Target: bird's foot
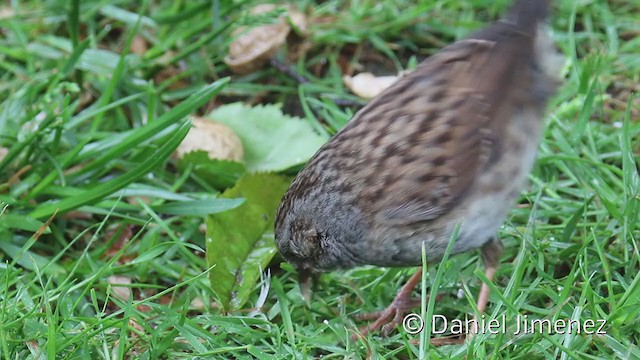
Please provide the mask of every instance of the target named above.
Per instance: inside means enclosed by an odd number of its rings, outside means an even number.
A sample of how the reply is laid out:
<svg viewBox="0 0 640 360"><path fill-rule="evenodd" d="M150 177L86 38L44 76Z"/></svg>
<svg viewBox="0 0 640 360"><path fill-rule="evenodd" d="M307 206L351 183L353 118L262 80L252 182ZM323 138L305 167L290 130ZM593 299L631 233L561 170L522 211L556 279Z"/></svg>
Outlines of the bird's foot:
<svg viewBox="0 0 640 360"><path fill-rule="evenodd" d="M422 272L421 267L409 280L398 293L390 305L384 310L370 313L360 314L355 317L355 321L366 321L374 320L371 324L360 328L358 334L352 336L352 340L356 340L359 337L364 337L368 334L374 331L381 330L382 336L388 336L395 327L403 321L403 316L411 309L417 307L421 304L421 298L411 298L412 291L421 280Z"/></svg>
<svg viewBox="0 0 640 360"><path fill-rule="evenodd" d="M358 336L365 336L374 331L380 330L382 335L386 337L403 321L404 315L412 309L421 305L421 298L409 298L409 299L397 296L391 304L384 310L367 313L359 314L355 316L355 321L373 321L373 322L365 326L359 328L359 332Z"/></svg>

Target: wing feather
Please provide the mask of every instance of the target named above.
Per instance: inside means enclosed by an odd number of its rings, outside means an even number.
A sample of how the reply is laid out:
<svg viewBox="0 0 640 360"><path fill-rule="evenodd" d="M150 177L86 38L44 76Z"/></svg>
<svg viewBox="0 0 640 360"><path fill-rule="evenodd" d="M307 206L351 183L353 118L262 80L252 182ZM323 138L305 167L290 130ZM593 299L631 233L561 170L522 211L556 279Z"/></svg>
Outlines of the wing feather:
<svg viewBox="0 0 640 360"><path fill-rule="evenodd" d="M445 213L462 200L477 179L479 172L499 159L502 133L519 93L517 89L519 82L525 81L528 53L517 46L520 41L532 41L531 36L521 32L506 23L498 23L493 30L454 44L423 64L366 107L352 122L343 136L365 135L365 128L379 127L375 144L368 144L374 153L362 158L373 159L369 173L362 173L362 179L351 179L367 183L356 200L364 207L374 207L373 212L378 214L376 221L383 225L429 222ZM390 97L403 98L403 103L396 107L389 107Z"/></svg>

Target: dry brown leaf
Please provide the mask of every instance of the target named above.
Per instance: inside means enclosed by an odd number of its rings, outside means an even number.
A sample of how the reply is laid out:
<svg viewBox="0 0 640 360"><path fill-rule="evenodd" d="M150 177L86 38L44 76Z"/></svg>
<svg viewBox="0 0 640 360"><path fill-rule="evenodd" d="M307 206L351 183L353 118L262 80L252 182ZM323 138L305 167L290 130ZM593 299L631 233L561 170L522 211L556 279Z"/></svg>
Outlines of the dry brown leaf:
<svg viewBox="0 0 640 360"><path fill-rule="evenodd" d="M132 205L138 205L139 203L139 201L141 201L145 204L149 205L151 204L153 200L149 197L145 196L133 196L129 197L126 197L127 204L128 203Z"/></svg>
<svg viewBox="0 0 640 360"><path fill-rule="evenodd" d="M306 34L307 26L307 19L305 14L296 9L293 5L289 4L284 5L268 4L260 4L253 7L249 12L253 15L258 15L267 13L275 10L278 8L284 7L286 9L287 13L281 17L281 23L290 23L295 29L295 30L301 34Z"/></svg>
<svg viewBox="0 0 640 360"><path fill-rule="evenodd" d="M343 80L345 85L356 95L365 99L370 99L376 96L397 81L400 76L383 76L375 77L372 73L366 72L364 73L360 73L353 77L344 75Z"/></svg>
<svg viewBox="0 0 640 360"><path fill-rule="evenodd" d="M114 226L109 229L105 237L106 239L110 239L115 236L115 234L121 231L120 235L118 237L117 241L113 242L109 248L105 251L104 256L106 259L110 259L118 255L120 252L126 245L134 236L134 231L136 227L133 225L126 225L122 225ZM119 263L122 263L122 256L119 260Z"/></svg>
<svg viewBox="0 0 640 360"><path fill-rule="evenodd" d="M9 152L9 149L4 147L0 147L0 161L2 161L6 156Z"/></svg>
<svg viewBox="0 0 640 360"><path fill-rule="evenodd" d="M236 38L234 42L230 45L229 54L223 59L233 72L239 74L247 74L255 71L261 68L277 51L284 43L291 28L286 24L270 24L254 28Z"/></svg>
<svg viewBox="0 0 640 360"><path fill-rule="evenodd" d="M193 299L190 304L190 309L195 310L204 310L205 308L205 304L201 297L197 297Z"/></svg>
<svg viewBox="0 0 640 360"><path fill-rule="evenodd" d="M0 8L0 20L8 19L14 17L15 15L15 13L12 7L8 6L3 6L1 7Z"/></svg>
<svg viewBox="0 0 640 360"><path fill-rule="evenodd" d="M192 122L193 126L185 138L176 150L176 154L178 158L182 158L186 154L195 151L206 151L211 159L231 160L241 162L244 156L244 151L241 141L232 129L225 125L220 123L214 122L205 118L192 117Z"/></svg>
<svg viewBox="0 0 640 360"><path fill-rule="evenodd" d="M190 304L190 310L202 311L207 309L211 309L218 308L218 307L217 303L213 301L208 304L207 305L201 297L195 297Z"/></svg>
<svg viewBox="0 0 640 360"><path fill-rule="evenodd" d="M164 82L170 79L179 75L182 71L178 68L174 66L169 66L162 69L155 74L153 78L155 84L161 85L165 86ZM166 88L169 90L175 90L182 89L189 86L189 82L183 78L176 80L174 79Z"/></svg>
<svg viewBox="0 0 640 360"><path fill-rule="evenodd" d="M233 72L239 74L247 74L255 71L263 67L268 60L283 46L291 29L290 23L294 25L295 30L301 34L305 34L307 27L306 16L292 7L291 5L287 5L287 15L281 17L279 23L262 25L253 28L249 30L245 28L240 28L235 31L236 37L229 47L229 54L223 59ZM250 14L257 15L275 10L277 6L273 4L260 4L250 10Z"/></svg>
<svg viewBox="0 0 640 360"><path fill-rule="evenodd" d="M112 275L107 279L107 283L112 285L112 292L113 296L121 300L126 301L130 300L131 292L131 288L128 286L116 286L119 285L131 285L131 278L125 276L117 275Z"/></svg>
<svg viewBox="0 0 640 360"><path fill-rule="evenodd" d="M143 304L138 304L140 305L136 306L136 309L141 312L151 312L153 310L149 305Z"/></svg>
<svg viewBox="0 0 640 360"><path fill-rule="evenodd" d="M139 35L135 35L133 39L132 40L130 47L130 51L135 54L141 56L148 50L148 44L147 40L143 37Z"/></svg>
<svg viewBox="0 0 640 360"><path fill-rule="evenodd" d="M25 342L26 345L29 351L33 357L35 359L40 358L44 358L42 350L40 346L37 341L33 340L30 340Z"/></svg>
<svg viewBox="0 0 640 360"><path fill-rule="evenodd" d="M137 322L136 318L132 317L130 317L129 320L129 325L130 327L135 329L139 332L141 333L145 333L145 329ZM132 336L136 336L136 332L132 332Z"/></svg>
<svg viewBox="0 0 640 360"><path fill-rule="evenodd" d="M66 219L76 219L89 220L93 218L93 215L90 213L79 211L71 211L61 215L61 218Z"/></svg>

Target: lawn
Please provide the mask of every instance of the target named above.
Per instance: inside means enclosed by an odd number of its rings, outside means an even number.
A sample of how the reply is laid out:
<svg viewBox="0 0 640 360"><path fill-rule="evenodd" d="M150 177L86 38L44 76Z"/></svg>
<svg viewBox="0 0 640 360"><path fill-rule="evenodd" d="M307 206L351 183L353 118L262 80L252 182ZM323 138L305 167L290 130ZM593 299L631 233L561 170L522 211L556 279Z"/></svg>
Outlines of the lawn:
<svg viewBox="0 0 640 360"><path fill-rule="evenodd" d="M366 267L323 274L310 305L303 302L295 270L277 256L273 243L273 213L284 190L312 153L368 102L347 88L342 76L366 72L387 76L410 70L430 54L500 16L510 2L481 0L304 0L292 3L307 19L302 24L284 6L256 15L253 0L79 0L11 1L0 3L0 299L0 354L3 359L349 358L584 359L640 359L640 179L638 172L640 145L640 4L633 0L559 0L553 2L552 33L566 59L563 84L549 105L544 134L530 182L499 233L505 247L485 318L499 320L504 330L497 334L481 334L463 344L432 347L427 339L439 336L440 321L415 335L399 326L388 338L375 334L350 340L358 330L355 314L385 308L415 269ZM430 265L419 291L440 293L440 299L415 310L459 321L473 315L476 297L484 277L480 254L471 251ZM221 125L222 158L211 159L201 151L178 157L176 151L194 123L213 119ZM239 71L229 51L249 31L247 27L264 26L287 31L249 41L251 47L275 41L266 55ZM583 331L515 331L525 316L530 321L574 321Z"/></svg>

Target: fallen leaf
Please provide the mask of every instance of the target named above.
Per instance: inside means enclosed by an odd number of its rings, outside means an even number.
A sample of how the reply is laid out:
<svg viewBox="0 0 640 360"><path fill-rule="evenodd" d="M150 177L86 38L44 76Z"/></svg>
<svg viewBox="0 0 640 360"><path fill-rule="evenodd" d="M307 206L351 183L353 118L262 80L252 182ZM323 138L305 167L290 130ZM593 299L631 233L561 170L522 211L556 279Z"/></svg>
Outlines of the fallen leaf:
<svg viewBox="0 0 640 360"><path fill-rule="evenodd" d="M190 304L190 309L193 310L203 310L207 307L201 297L197 297L193 299Z"/></svg>
<svg viewBox="0 0 640 360"><path fill-rule="evenodd" d="M120 252L134 236L135 226L122 224L110 230L105 237L106 239L110 239L118 233L118 239L105 251L104 256L106 259L110 259L118 255Z"/></svg>
<svg viewBox="0 0 640 360"><path fill-rule="evenodd" d="M145 204L149 205L152 203L153 199L149 197L145 196L133 196L129 197L126 197L127 204L128 203L132 205L138 205L140 201Z"/></svg>
<svg viewBox="0 0 640 360"><path fill-rule="evenodd" d="M137 338L137 332L142 333L146 333L145 332L146 329L141 326L137 321L135 317L130 317L129 320L129 326L130 328L134 328L138 332L133 331L131 332L131 336Z"/></svg>
<svg viewBox="0 0 640 360"><path fill-rule="evenodd" d="M147 40L143 37L139 35L135 35L132 40L130 47L130 51L135 54L141 56L145 54L145 53L148 49L148 44Z"/></svg>
<svg viewBox="0 0 640 360"><path fill-rule="evenodd" d="M14 13L13 7L7 6L3 6L1 7L0 8L0 20L9 19L15 16L15 11Z"/></svg>
<svg viewBox="0 0 640 360"><path fill-rule="evenodd" d="M117 275L113 275L108 277L107 282L108 284L112 285L111 289L113 296L123 301L128 301L132 294L130 286L117 286L120 285L131 285L131 278L125 276Z"/></svg>
<svg viewBox="0 0 640 360"><path fill-rule="evenodd" d="M37 341L33 340L30 340L25 342L26 345L29 351L34 359L42 359L44 358L43 353Z"/></svg>
<svg viewBox="0 0 640 360"><path fill-rule="evenodd" d="M261 272L268 264L277 251L273 239L274 218L277 207L283 195L290 183L290 179L276 174L248 174L242 177L234 187L225 191L221 197L226 198L244 198L245 202L233 210L207 216L206 254L208 265L213 266L209 274L210 283L220 305L227 311L241 308L245 304L254 288Z"/></svg>
<svg viewBox="0 0 640 360"><path fill-rule="evenodd" d="M179 159L183 158L185 154L195 151L205 151L211 159L231 160L241 162L244 154L242 143L233 130L226 125L214 122L208 119L197 117L192 117L192 127L187 135L183 140L176 150L176 154Z"/></svg>
<svg viewBox="0 0 640 360"><path fill-rule="evenodd" d="M136 309L141 312L150 312L154 309L152 307L146 304L138 304L140 305L136 306Z"/></svg>
<svg viewBox="0 0 640 360"><path fill-rule="evenodd" d="M209 117L230 127L238 136L242 142L244 149L244 160L247 170L251 172L268 171L280 171L285 170L293 166L302 164L309 160L327 140L315 132L309 123L299 118L283 114L279 106L275 105L266 105L250 107L240 103L234 103L219 107L209 114Z"/></svg>
<svg viewBox="0 0 640 360"><path fill-rule="evenodd" d="M290 31L293 26L295 32L301 35L306 34L307 28L306 16L290 5L285 5L286 14L280 17L278 23L272 24L265 24L249 29L245 27L238 28L234 33L236 37L230 45L228 55L223 59L233 72L237 74L246 74L254 72L263 67L268 60L283 46ZM280 6L273 4L260 4L251 9L250 14L255 15L267 13L278 9Z"/></svg>
<svg viewBox="0 0 640 360"><path fill-rule="evenodd" d="M288 13L287 19L292 27L295 33L302 36L307 35L308 30L307 27L307 18L305 14L299 11L292 7L290 7Z"/></svg>
<svg viewBox="0 0 640 360"><path fill-rule="evenodd" d="M370 99L376 96L396 82L399 76L374 76L372 73L366 72L364 73L360 73L353 77L345 75L343 78L345 84L353 93L362 98L366 99Z"/></svg>
<svg viewBox="0 0 640 360"><path fill-rule="evenodd" d="M89 220L93 218L93 215L90 213L82 211L71 211L61 215L61 218L66 219L76 219Z"/></svg>
<svg viewBox="0 0 640 360"><path fill-rule="evenodd" d="M9 152L9 150L8 149L4 147L0 147L0 161L2 161L6 156Z"/></svg>
<svg viewBox="0 0 640 360"><path fill-rule="evenodd" d="M260 26L247 31L236 38L229 48L229 54L225 57L224 61L234 73L243 75L254 72L263 67L266 62L282 47L290 30L289 25L283 23Z"/></svg>
<svg viewBox="0 0 640 360"><path fill-rule="evenodd" d="M301 34L306 34L307 28L307 19L305 14L297 10L293 5L289 4L284 5L268 4L260 4L253 7L249 12L253 15L258 15L267 13L275 10L279 8L284 8L287 12L280 18L282 22L286 22L293 27L295 31Z"/></svg>
<svg viewBox="0 0 640 360"><path fill-rule="evenodd" d="M169 90L173 90L184 89L190 85L188 81L183 78L177 80L172 78L179 76L181 74L181 70L174 66L169 65L169 61L171 57L167 57L167 59L163 59L163 62L157 61L165 66L166 66L155 74L153 78L155 84L164 86L164 82L171 79L171 83L166 87ZM163 58L165 57L163 54ZM175 56L175 54L172 55Z"/></svg>

